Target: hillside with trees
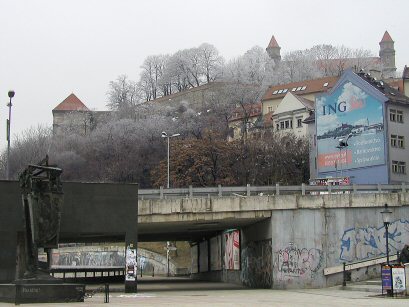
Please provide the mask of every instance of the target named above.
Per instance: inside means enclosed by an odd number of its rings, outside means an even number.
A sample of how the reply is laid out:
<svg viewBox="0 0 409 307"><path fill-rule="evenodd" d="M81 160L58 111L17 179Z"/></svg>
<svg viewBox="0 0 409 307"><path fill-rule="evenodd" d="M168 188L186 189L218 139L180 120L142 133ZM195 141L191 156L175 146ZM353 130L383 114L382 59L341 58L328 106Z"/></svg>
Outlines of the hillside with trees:
<svg viewBox="0 0 409 307"><path fill-rule="evenodd" d="M239 57L226 61L214 46L205 43L197 47L177 51L173 54L148 56L142 64L139 80L135 81L122 74L109 83L107 93L108 107L112 111L105 122L83 136L69 130L60 135L53 135L51 127L32 128L13 139L11 151L10 170L13 179L17 179L19 173L29 163L36 163L48 153L51 161L64 169L63 179L69 181L119 182L138 182L141 188L166 186L166 140L160 137L162 131L182 134L171 141L171 183L173 187L257 184L261 185L277 183L296 184L309 181L308 141L291 135L282 135L266 132L262 138L248 139L245 135L240 141L226 142L229 131L228 122L233 110L240 106L245 113L246 105L258 102L268 86L283 83L340 74L347 61L355 61L361 68L371 64L369 51L323 45L315 46L310 49L286 53L279 64L273 62L262 47L254 47ZM220 82L221 86L217 86L200 109L189 101L175 103L155 103L155 99L215 82ZM0 176L5 179L6 152L0 156Z"/></svg>

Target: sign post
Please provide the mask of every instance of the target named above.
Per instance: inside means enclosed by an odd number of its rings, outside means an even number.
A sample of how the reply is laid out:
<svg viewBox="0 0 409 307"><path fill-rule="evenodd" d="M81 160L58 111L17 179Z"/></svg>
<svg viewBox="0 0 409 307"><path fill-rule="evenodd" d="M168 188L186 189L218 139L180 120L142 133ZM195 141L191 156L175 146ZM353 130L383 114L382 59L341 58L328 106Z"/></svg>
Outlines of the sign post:
<svg viewBox="0 0 409 307"><path fill-rule="evenodd" d="M386 265L382 265L381 271L382 285L382 294L384 294L384 290L386 290L387 293L393 293L392 275L392 271L390 266Z"/></svg>

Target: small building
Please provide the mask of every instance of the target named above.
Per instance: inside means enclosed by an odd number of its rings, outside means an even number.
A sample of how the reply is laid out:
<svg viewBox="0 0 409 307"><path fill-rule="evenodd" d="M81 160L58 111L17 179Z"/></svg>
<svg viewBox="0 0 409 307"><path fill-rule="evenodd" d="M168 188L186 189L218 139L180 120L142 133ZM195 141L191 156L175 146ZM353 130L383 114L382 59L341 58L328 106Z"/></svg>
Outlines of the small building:
<svg viewBox="0 0 409 307"><path fill-rule="evenodd" d="M274 130L278 132L290 132L299 137L303 137L307 136L307 125L302 122L309 117L311 113L314 109L314 101L305 98L292 93L288 92L282 100L278 106L276 110L272 115Z"/></svg>
<svg viewBox="0 0 409 307"><path fill-rule="evenodd" d="M339 78L340 77L325 77L316 79L289 83L280 85L270 86L265 93L262 98L262 110L263 114L275 112L281 102L288 92L289 93L295 94L299 97L302 97L314 101L316 95L327 91L332 88Z"/></svg>
<svg viewBox="0 0 409 307"><path fill-rule="evenodd" d="M312 137L310 160L311 179L346 177L348 182L359 184L389 184L405 182L409 182L409 175L407 171L409 160L409 149L407 142L409 135L409 98L383 81L378 80L363 72L357 74L348 69L340 78L330 91L319 96L315 100L315 118L307 118L304 122L312 125L309 129L310 133L314 133Z"/></svg>
<svg viewBox="0 0 409 307"><path fill-rule="evenodd" d="M228 123L230 132L229 134L228 141L231 141L249 137L250 135L254 135L254 131L259 129L259 123L262 124L261 102L256 103L250 103L239 106L233 111Z"/></svg>
<svg viewBox="0 0 409 307"><path fill-rule="evenodd" d="M52 110L53 118L53 131L54 135L69 133L73 133L81 135L86 135L96 127L97 123L103 120L113 112L106 111L93 111L88 108L76 95L72 93Z"/></svg>

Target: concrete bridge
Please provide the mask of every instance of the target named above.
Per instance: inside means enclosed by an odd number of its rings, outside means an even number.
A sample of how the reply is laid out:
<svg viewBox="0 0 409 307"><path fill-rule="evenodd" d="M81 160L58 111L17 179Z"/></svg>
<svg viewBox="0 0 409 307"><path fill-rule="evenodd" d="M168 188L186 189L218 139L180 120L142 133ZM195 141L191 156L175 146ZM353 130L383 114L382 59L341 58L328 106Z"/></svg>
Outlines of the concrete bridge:
<svg viewBox="0 0 409 307"><path fill-rule="evenodd" d="M303 187L242 187L240 191L223 192L221 197L217 187L207 195L201 190L201 195L195 196L194 189L186 189L181 192L160 190L155 194L149 191L150 198L146 199L143 189L139 195L139 237L142 241L165 240L188 240L192 242L192 273L194 278L240 283L250 287L273 288L290 288L323 287L342 283L342 273L328 275L324 275L324 268L338 266L345 262L361 261L386 254L385 233L381 213L386 202L394 212L390 227L389 244L390 253L395 253L403 248L404 244L409 244L409 195L404 185L332 187ZM229 235L231 229L239 229L239 266L234 268L228 266L235 256ZM352 272L352 280L360 280L379 275L380 265L376 265Z"/></svg>

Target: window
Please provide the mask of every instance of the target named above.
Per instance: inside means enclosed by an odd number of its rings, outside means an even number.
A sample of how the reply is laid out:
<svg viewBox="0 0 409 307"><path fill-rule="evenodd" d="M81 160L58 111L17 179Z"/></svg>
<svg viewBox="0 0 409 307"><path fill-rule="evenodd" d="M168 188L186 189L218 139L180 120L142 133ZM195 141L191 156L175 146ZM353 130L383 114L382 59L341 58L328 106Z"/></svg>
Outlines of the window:
<svg viewBox="0 0 409 307"><path fill-rule="evenodd" d="M297 128L298 128L302 127L302 118L297 118Z"/></svg>
<svg viewBox="0 0 409 307"><path fill-rule="evenodd" d="M325 82L323 85L323 87L327 87L328 86L328 82Z"/></svg>
<svg viewBox="0 0 409 307"><path fill-rule="evenodd" d="M398 109L396 117L396 121L400 123L403 123L403 111L399 111Z"/></svg>
<svg viewBox="0 0 409 307"><path fill-rule="evenodd" d="M405 174L406 172L406 163L401 161L392 161L392 172L394 173L401 174Z"/></svg>
<svg viewBox="0 0 409 307"><path fill-rule="evenodd" d="M274 107L270 106L268 108L268 112L272 112L273 108Z"/></svg>
<svg viewBox="0 0 409 307"><path fill-rule="evenodd" d="M285 89L284 88L283 93L285 93L289 90L287 89Z"/></svg>
<svg viewBox="0 0 409 307"><path fill-rule="evenodd" d="M390 109L390 121L395 122L396 122L396 110L392 109Z"/></svg>
<svg viewBox="0 0 409 307"><path fill-rule="evenodd" d="M273 95L277 94L278 90L275 90L273 93Z"/></svg>
<svg viewBox="0 0 409 307"><path fill-rule="evenodd" d="M279 127L280 127L278 122L276 125L276 130L280 130Z"/></svg>
<svg viewBox="0 0 409 307"><path fill-rule="evenodd" d="M397 147L397 135L391 135L391 140L390 138L391 143L391 147Z"/></svg>
<svg viewBox="0 0 409 307"><path fill-rule="evenodd" d="M292 92L296 91L296 87L293 87L295 88L292 88L291 92L292 90Z"/></svg>
<svg viewBox="0 0 409 307"><path fill-rule="evenodd" d="M302 87L298 87L296 90L296 91L300 91Z"/></svg>
<svg viewBox="0 0 409 307"><path fill-rule="evenodd" d="M292 120L282 120L284 121L280 121L280 130L287 129L292 129L293 127L293 125ZM278 124L277 125L278 127Z"/></svg>
<svg viewBox="0 0 409 307"><path fill-rule="evenodd" d="M281 94L283 91L281 88L278 92L278 94Z"/></svg>
<svg viewBox="0 0 409 307"><path fill-rule="evenodd" d="M398 136L398 143L397 141L398 148L402 148L403 149L405 148L404 143L404 136Z"/></svg>
<svg viewBox="0 0 409 307"><path fill-rule="evenodd" d="M303 90L307 89L306 88L306 86L304 86L300 89Z"/></svg>

